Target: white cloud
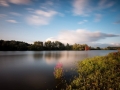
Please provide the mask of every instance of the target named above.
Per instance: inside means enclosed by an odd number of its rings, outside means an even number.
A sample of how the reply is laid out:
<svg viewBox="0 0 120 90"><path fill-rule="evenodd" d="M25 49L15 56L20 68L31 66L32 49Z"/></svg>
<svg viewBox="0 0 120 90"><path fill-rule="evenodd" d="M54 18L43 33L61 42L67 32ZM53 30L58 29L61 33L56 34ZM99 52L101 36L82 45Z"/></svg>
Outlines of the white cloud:
<svg viewBox="0 0 120 90"><path fill-rule="evenodd" d="M83 24L87 22L88 22L88 20L84 20L77 23L79 24Z"/></svg>
<svg viewBox="0 0 120 90"><path fill-rule="evenodd" d="M30 14L30 15L27 16L26 19L29 24L34 25L38 25L39 26L44 25L48 25L54 16L58 15L62 17L65 15L61 13L56 11L55 8L56 4L55 6L55 2L51 1L46 0L48 1L42 2L41 1L40 5L39 9L36 10L31 8L27 8L27 9Z"/></svg>
<svg viewBox="0 0 120 90"><path fill-rule="evenodd" d="M99 47L104 48L109 46L114 47L120 47L120 43L97 43L93 42L95 43L89 43L90 46L95 47Z"/></svg>
<svg viewBox="0 0 120 90"><path fill-rule="evenodd" d="M43 16L42 18L42 16L32 15L28 17L27 18L27 22L32 25L47 25L49 23L50 19L51 18L47 18Z"/></svg>
<svg viewBox="0 0 120 90"><path fill-rule="evenodd" d="M6 20L7 22L12 23L19 23L15 20L10 19L12 20Z"/></svg>
<svg viewBox="0 0 120 90"><path fill-rule="evenodd" d="M9 5L7 0L0 0L0 6L3 6L8 7Z"/></svg>
<svg viewBox="0 0 120 90"><path fill-rule="evenodd" d="M56 11L52 10L45 11L43 10L36 10L33 12L34 14L27 17L27 21L29 24L36 25L40 25L38 26L42 25L46 25L49 24L49 23L53 16L54 16L58 13Z"/></svg>
<svg viewBox="0 0 120 90"><path fill-rule="evenodd" d="M102 16L101 14L95 14L95 20L93 21L98 22L101 20Z"/></svg>
<svg viewBox="0 0 120 90"><path fill-rule="evenodd" d="M55 10L53 9L56 9L52 7L56 6L54 4L54 2L50 1L44 1L46 2L41 2L40 5L39 9L36 10L31 8L26 9L29 11L31 15L27 16L26 19L29 24L34 25L38 25L39 26L44 25L48 25L52 19L55 15L63 16L63 14L58 12Z"/></svg>
<svg viewBox="0 0 120 90"><path fill-rule="evenodd" d="M60 41L64 43L68 43L72 44L77 43L89 43L96 42L102 39L104 39L110 37L116 37L120 36L120 35L113 34L109 34L100 32L91 32L87 30L81 29L77 29L79 30L69 30L61 32L57 37L51 37L45 40L57 41L56 40Z"/></svg>
<svg viewBox="0 0 120 90"><path fill-rule="evenodd" d="M113 46L117 46L120 47L120 43L112 43L109 45Z"/></svg>
<svg viewBox="0 0 120 90"><path fill-rule="evenodd" d="M96 1L95 5L92 1L90 3L90 0L74 0L73 5L73 11L74 15L86 16L90 16L88 15L93 11L99 11L99 10L108 8L112 7L115 3L115 2L107 0L100 0Z"/></svg>
<svg viewBox="0 0 120 90"><path fill-rule="evenodd" d="M56 13L57 15L57 12L52 10L46 11L41 10L37 10L36 9L35 14L46 17L51 17L55 15Z"/></svg>
<svg viewBox="0 0 120 90"><path fill-rule="evenodd" d="M30 3L30 0L7 0L11 3L16 4L26 4Z"/></svg>
<svg viewBox="0 0 120 90"><path fill-rule="evenodd" d="M76 15L87 15L87 12L89 12L88 5L88 0L74 0L73 5L73 13Z"/></svg>
<svg viewBox="0 0 120 90"><path fill-rule="evenodd" d="M0 6L3 6L8 7L9 5L9 3L16 4L20 4L18 5L23 4L27 4L31 2L31 0L0 0Z"/></svg>

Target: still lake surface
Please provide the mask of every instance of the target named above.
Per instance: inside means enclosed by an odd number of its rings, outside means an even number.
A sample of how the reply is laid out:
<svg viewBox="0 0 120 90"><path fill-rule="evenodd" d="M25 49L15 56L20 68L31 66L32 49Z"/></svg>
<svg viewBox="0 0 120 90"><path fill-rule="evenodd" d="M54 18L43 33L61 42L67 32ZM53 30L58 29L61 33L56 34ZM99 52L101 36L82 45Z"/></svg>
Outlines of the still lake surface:
<svg viewBox="0 0 120 90"><path fill-rule="evenodd" d="M0 90L48 90L46 89L50 90L54 89L55 90L59 90L57 89L56 89L56 85L58 88L65 87L62 85L60 85L59 81L55 79L53 74L55 65L59 62L60 62L63 64L64 72L65 72L64 76L70 79L72 75L76 74L70 70L72 69L70 68L74 68L76 64L77 61L82 60L85 58L96 56L102 56L107 54L111 52L115 52L117 50L94 50L92 51L0 51Z"/></svg>

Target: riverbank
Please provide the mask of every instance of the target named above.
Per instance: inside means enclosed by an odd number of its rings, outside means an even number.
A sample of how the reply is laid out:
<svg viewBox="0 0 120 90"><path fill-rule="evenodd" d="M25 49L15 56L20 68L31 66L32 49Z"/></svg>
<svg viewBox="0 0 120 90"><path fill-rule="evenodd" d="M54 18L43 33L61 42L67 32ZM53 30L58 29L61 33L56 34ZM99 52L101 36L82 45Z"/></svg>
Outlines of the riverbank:
<svg viewBox="0 0 120 90"><path fill-rule="evenodd" d="M69 90L77 89L82 90L120 90L120 82L119 84L120 78L120 52L116 52L112 53L107 54L109 55L103 56L97 56L92 58L88 58L84 60L78 62L77 65L77 69L78 77L75 77L73 81L71 83L67 88Z"/></svg>

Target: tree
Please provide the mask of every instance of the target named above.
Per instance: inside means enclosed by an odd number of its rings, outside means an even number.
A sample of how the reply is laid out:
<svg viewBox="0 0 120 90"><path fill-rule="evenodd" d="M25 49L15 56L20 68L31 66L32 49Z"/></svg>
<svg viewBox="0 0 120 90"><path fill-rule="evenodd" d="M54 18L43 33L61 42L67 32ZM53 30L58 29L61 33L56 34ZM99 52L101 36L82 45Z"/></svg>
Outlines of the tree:
<svg viewBox="0 0 120 90"><path fill-rule="evenodd" d="M38 50L36 51L43 50L43 42L39 41L35 41L33 45L31 45L30 49L33 50Z"/></svg>
<svg viewBox="0 0 120 90"><path fill-rule="evenodd" d="M100 47L96 47L97 50L101 50L101 48Z"/></svg>
<svg viewBox="0 0 120 90"><path fill-rule="evenodd" d="M46 41L44 45L46 46L44 47L48 50L51 50L52 46L52 42L50 41Z"/></svg>

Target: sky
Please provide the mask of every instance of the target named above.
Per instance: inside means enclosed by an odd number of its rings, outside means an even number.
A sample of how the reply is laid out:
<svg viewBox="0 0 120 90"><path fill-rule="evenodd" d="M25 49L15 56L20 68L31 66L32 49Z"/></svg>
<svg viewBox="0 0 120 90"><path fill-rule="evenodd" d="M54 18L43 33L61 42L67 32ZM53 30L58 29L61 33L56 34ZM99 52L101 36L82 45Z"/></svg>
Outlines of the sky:
<svg viewBox="0 0 120 90"><path fill-rule="evenodd" d="M59 41L66 44L67 43L72 44L76 43L83 44L87 44L91 46L98 46L102 47L109 46L120 46L120 0L0 0L0 39L5 40L11 40L22 41L30 43L32 43L35 41L42 41L44 42L49 40L54 41Z"/></svg>

